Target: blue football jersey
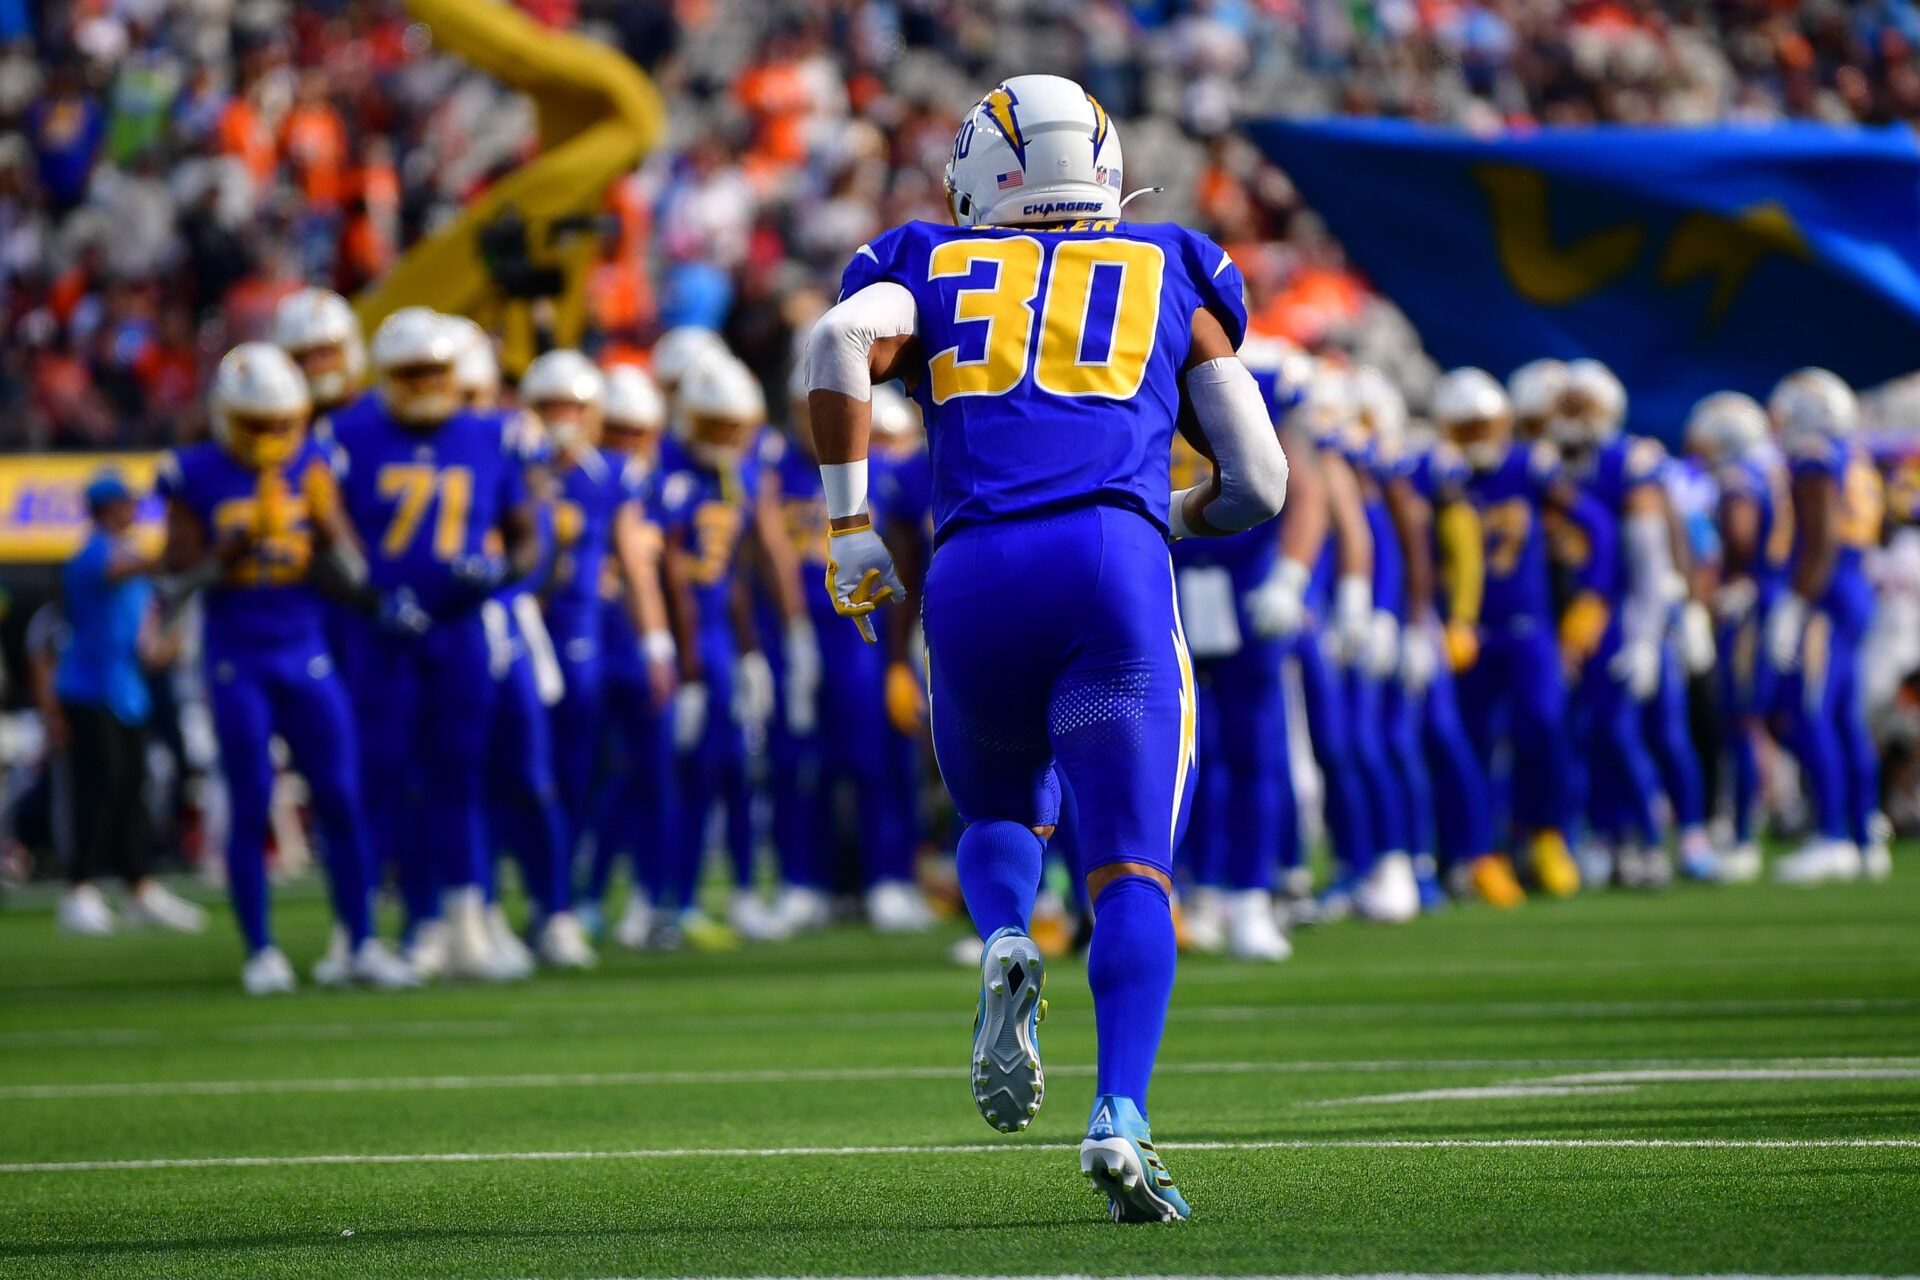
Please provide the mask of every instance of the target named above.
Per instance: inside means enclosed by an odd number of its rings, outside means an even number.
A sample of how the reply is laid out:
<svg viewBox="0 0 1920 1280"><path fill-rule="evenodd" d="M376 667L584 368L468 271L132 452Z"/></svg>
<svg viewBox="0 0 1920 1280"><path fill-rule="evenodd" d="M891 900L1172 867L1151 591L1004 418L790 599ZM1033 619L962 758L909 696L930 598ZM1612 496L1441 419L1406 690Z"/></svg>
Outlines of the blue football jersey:
<svg viewBox="0 0 1920 1280"><path fill-rule="evenodd" d="M747 461L736 472L723 474L698 463L672 440L663 442L658 486L660 522L665 536L681 540L690 558L689 576L701 629L709 631L731 627L730 598L742 540L759 494L764 444L758 437L747 449Z"/></svg>
<svg viewBox="0 0 1920 1280"><path fill-rule="evenodd" d="M209 653L258 655L295 648L318 648L323 642L321 601L308 584L313 545L312 503L338 503L338 490L324 450L309 438L284 464L262 473L239 465L218 443L205 442L161 456L155 484L161 497L190 509L206 531L210 546L235 530L253 535L249 551L205 595L205 642Z"/></svg>
<svg viewBox="0 0 1920 1280"><path fill-rule="evenodd" d="M810 585L824 572L829 527L823 486L817 464L778 431L766 431L761 456L764 476L771 474L778 483L784 528L793 547L796 560Z"/></svg>
<svg viewBox="0 0 1920 1280"><path fill-rule="evenodd" d="M371 394L331 417L331 432L345 509L365 547L371 583L380 591L409 586L429 612L441 617L475 607L478 603L450 572L456 559L498 550L496 531L506 514L529 499L523 451L502 414L462 412L429 430L413 430L391 419Z"/></svg>
<svg viewBox="0 0 1920 1280"><path fill-rule="evenodd" d="M640 640L625 600L626 585L612 557L603 559L598 577L601 605L599 613L602 661L610 679L644 680L646 664L640 649ZM634 489L632 500L643 520L643 534L658 541L662 517L658 504L657 471L650 470L644 462L636 458L626 464Z"/></svg>
<svg viewBox="0 0 1920 1280"><path fill-rule="evenodd" d="M1793 477L1818 476L1833 480L1841 503L1837 523L1839 550L1835 566L1835 578L1862 574L1865 551L1879 544L1885 512L1885 493L1882 475L1868 454L1846 439L1817 436L1791 442L1788 448L1789 463ZM1799 554L1799 543L1796 539L1794 556Z"/></svg>
<svg viewBox="0 0 1920 1280"><path fill-rule="evenodd" d="M1166 529L1169 448L1181 399L1180 371L1190 349L1192 313L1204 306L1217 316L1236 347L1245 334L1246 315L1241 274L1228 255L1203 235L1172 225L1102 220L1074 222L1061 229L944 226L913 221L861 246L843 275L842 297L879 282L896 283L914 295L921 367L910 381L924 412L931 452L936 540L969 525L1094 504L1129 508Z"/></svg>
<svg viewBox="0 0 1920 1280"><path fill-rule="evenodd" d="M1546 489L1559 476L1560 464L1552 446L1515 444L1497 467L1468 475L1466 490L1480 514L1485 542L1485 581L1482 620L1489 628L1551 626L1554 617L1551 584L1542 514Z"/></svg>
<svg viewBox="0 0 1920 1280"><path fill-rule="evenodd" d="M1659 485L1666 454L1656 441L1623 435L1598 448L1582 465L1575 476L1580 486L1616 524L1623 517L1628 496L1646 486ZM1606 581L1597 585L1605 597L1614 603L1621 599L1628 586L1628 568L1622 557ZM1582 568L1587 557L1578 530L1562 529L1561 559Z"/></svg>
<svg viewBox="0 0 1920 1280"><path fill-rule="evenodd" d="M1735 498L1752 503L1757 513L1757 560L1754 576L1764 602L1785 584L1795 542L1789 472L1784 460L1770 450L1762 454L1742 458L1720 468L1716 477L1722 502Z"/></svg>
<svg viewBox="0 0 1920 1280"><path fill-rule="evenodd" d="M598 634L602 604L602 574L607 565L616 515L625 504L640 499L644 487L644 466L637 461L591 448L583 450L557 475L558 494L554 502L553 521L555 551L545 610L548 630L558 645L571 638Z"/></svg>

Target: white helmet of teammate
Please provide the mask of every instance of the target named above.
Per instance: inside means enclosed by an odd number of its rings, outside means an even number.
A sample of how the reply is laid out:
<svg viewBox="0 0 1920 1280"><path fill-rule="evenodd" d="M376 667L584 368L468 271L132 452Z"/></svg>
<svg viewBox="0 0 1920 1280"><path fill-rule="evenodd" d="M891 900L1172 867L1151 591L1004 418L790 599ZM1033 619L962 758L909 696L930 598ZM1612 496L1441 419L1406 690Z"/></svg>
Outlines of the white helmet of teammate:
<svg viewBox="0 0 1920 1280"><path fill-rule="evenodd" d="M1353 443L1350 433L1358 424L1360 408L1353 377L1349 371L1321 358L1313 362L1311 373L1301 390L1300 397L1288 416L1288 425L1304 431L1313 439L1323 443Z"/></svg>
<svg viewBox="0 0 1920 1280"><path fill-rule="evenodd" d="M543 353L528 366L518 386L521 404L535 413L551 435L554 444L562 453L599 444L605 396L605 380L597 366L576 349L559 349Z"/></svg>
<svg viewBox="0 0 1920 1280"><path fill-rule="evenodd" d="M1398 387L1377 366L1363 365L1354 370L1352 379L1360 421L1373 445L1376 457L1383 462L1390 462L1404 454L1407 428L1407 404Z"/></svg>
<svg viewBox="0 0 1920 1280"><path fill-rule="evenodd" d="M871 431L875 437L891 442L900 442L913 435L921 426L921 416L917 406L908 396L890 383L875 386L872 391L871 410Z"/></svg>
<svg viewBox="0 0 1920 1280"><path fill-rule="evenodd" d="M606 371L605 405L603 415L606 428L610 431L645 433L659 432L664 429L666 418L665 400L653 378L637 366L622 363Z"/></svg>
<svg viewBox="0 0 1920 1280"><path fill-rule="evenodd" d="M701 360L694 366L680 386L677 405L680 415L675 424L690 454L705 466L721 469L737 466L744 456L753 431L764 421L766 412L764 393L756 376L738 360L728 355Z"/></svg>
<svg viewBox="0 0 1920 1280"><path fill-rule="evenodd" d="M1429 414L1439 434L1460 448L1470 467L1480 472L1497 468L1506 457L1512 441L1513 418L1510 400L1498 381L1482 369L1465 367L1448 372L1434 385Z"/></svg>
<svg viewBox="0 0 1920 1280"><path fill-rule="evenodd" d="M1553 358L1539 358L1517 368L1508 379L1507 388L1518 430L1523 437L1531 440L1539 437L1549 420L1556 415L1569 380L1566 362Z"/></svg>
<svg viewBox="0 0 1920 1280"><path fill-rule="evenodd" d="M1804 368L1788 375L1774 388L1767 403L1767 412L1778 435L1788 441L1816 436L1841 437L1851 435L1858 425L1858 402L1852 389L1834 373L1822 368Z"/></svg>
<svg viewBox="0 0 1920 1280"><path fill-rule="evenodd" d="M1275 377L1275 397L1278 405L1269 404L1270 414L1278 407L1284 408L1296 402L1312 379L1315 363L1314 358L1293 343L1283 338L1265 335L1249 334L1238 353L1244 365L1253 372L1272 372Z"/></svg>
<svg viewBox="0 0 1920 1280"><path fill-rule="evenodd" d="M492 339L478 323L468 317L450 315L445 318L455 332L460 345L454 371L455 385L467 407L488 410L498 407L500 393L501 373Z"/></svg>
<svg viewBox="0 0 1920 1280"><path fill-rule="evenodd" d="M1114 218L1119 215L1122 159L1118 133L1104 108L1074 81L1053 75L1020 75L1004 81L980 100L961 123L944 176L952 215L957 226L1013 225L1071 218Z"/></svg>
<svg viewBox="0 0 1920 1280"><path fill-rule="evenodd" d="M350 398L365 376L366 352L357 318L347 300L330 290L308 287L286 297L276 306L272 326L272 341L296 361L306 378L314 403L323 408L336 407Z"/></svg>
<svg viewBox="0 0 1920 1280"><path fill-rule="evenodd" d="M240 464L255 471L277 466L291 458L300 446L311 408L311 397L305 377L289 355L274 343L250 342L235 347L219 362L210 391L210 422L213 438Z"/></svg>
<svg viewBox="0 0 1920 1280"><path fill-rule="evenodd" d="M462 344L459 332L443 315L427 307L416 306L399 309L387 317L375 332L371 352L381 400L396 420L411 426L437 425L459 410L459 394L455 385L454 369Z"/></svg>
<svg viewBox="0 0 1920 1280"><path fill-rule="evenodd" d="M1742 457L1767 439L1768 425L1766 413L1756 401L1741 392L1724 391L1706 396L1693 407L1686 424L1683 439L1686 450L1712 467Z"/></svg>
<svg viewBox="0 0 1920 1280"><path fill-rule="evenodd" d="M695 366L712 355L729 355L724 341L716 331L700 326L684 325L666 331L656 342L652 350L653 375L664 395L671 401L677 396L680 385Z"/></svg>
<svg viewBox="0 0 1920 1280"><path fill-rule="evenodd" d="M1588 449L1602 447L1617 437L1623 425L1627 406L1626 391L1617 376L1601 361L1582 357L1566 365L1566 383L1559 410L1550 423L1549 430L1556 442L1570 449Z"/></svg>

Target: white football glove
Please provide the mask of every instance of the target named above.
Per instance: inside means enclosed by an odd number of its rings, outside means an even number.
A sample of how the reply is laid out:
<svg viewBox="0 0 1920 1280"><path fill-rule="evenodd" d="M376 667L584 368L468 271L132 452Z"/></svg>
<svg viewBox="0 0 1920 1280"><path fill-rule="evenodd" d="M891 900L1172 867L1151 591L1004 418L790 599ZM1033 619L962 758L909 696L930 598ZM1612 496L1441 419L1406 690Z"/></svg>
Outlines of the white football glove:
<svg viewBox="0 0 1920 1280"><path fill-rule="evenodd" d="M1789 592L1776 601L1767 616L1765 626L1766 650L1770 664L1778 671L1787 672L1796 669L1799 663L1800 649L1809 611L1807 602L1796 593Z"/></svg>
<svg viewBox="0 0 1920 1280"><path fill-rule="evenodd" d="M1400 626L1397 618L1388 610L1376 609L1372 615L1363 663L1367 672L1377 679L1385 680L1393 675L1399 664L1400 638Z"/></svg>
<svg viewBox="0 0 1920 1280"><path fill-rule="evenodd" d="M1738 578L1722 584L1714 593L1712 608L1715 616L1725 622L1737 622L1743 620L1757 603L1757 588L1752 578Z"/></svg>
<svg viewBox="0 0 1920 1280"><path fill-rule="evenodd" d="M1307 565L1282 557L1267 579L1247 593L1245 603L1251 628L1261 637L1270 639L1290 637L1299 631L1305 620L1304 594L1309 576Z"/></svg>
<svg viewBox="0 0 1920 1280"><path fill-rule="evenodd" d="M1438 668L1439 658L1439 642L1431 627L1408 627L1402 631L1399 667L1399 680L1409 693L1422 694L1431 684Z"/></svg>
<svg viewBox="0 0 1920 1280"><path fill-rule="evenodd" d="M682 682L675 692L673 703L673 737L675 749L682 754L692 751L700 741L705 732L708 712L708 689L702 681Z"/></svg>
<svg viewBox="0 0 1920 1280"><path fill-rule="evenodd" d="M1336 584L1331 636L1336 661L1342 666L1352 666L1365 661L1372 634L1373 609L1371 582L1361 575L1344 575Z"/></svg>
<svg viewBox="0 0 1920 1280"><path fill-rule="evenodd" d="M741 654L735 672L734 695L730 711L735 722L750 731L762 731L773 713L774 689L771 666L763 653L756 650Z"/></svg>
<svg viewBox="0 0 1920 1280"><path fill-rule="evenodd" d="M906 594L885 545L869 523L852 528L832 531L829 537L826 584L836 612L853 620L868 644L877 643L877 635L870 616L880 604L904 603Z"/></svg>
<svg viewBox="0 0 1920 1280"><path fill-rule="evenodd" d="M1645 702L1652 698L1659 686L1661 657L1659 645L1651 640L1626 641L1609 663L1609 673L1625 685L1630 696L1637 702Z"/></svg>
<svg viewBox="0 0 1920 1280"><path fill-rule="evenodd" d="M1702 675L1712 670L1716 660L1716 647L1712 617L1707 606L1699 601L1690 601L1683 609L1681 617L1681 651L1688 672L1694 675Z"/></svg>
<svg viewBox="0 0 1920 1280"><path fill-rule="evenodd" d="M785 715L788 731L798 737L811 736L817 727L822 669L822 661L818 643L811 621L797 617L787 625L785 636Z"/></svg>

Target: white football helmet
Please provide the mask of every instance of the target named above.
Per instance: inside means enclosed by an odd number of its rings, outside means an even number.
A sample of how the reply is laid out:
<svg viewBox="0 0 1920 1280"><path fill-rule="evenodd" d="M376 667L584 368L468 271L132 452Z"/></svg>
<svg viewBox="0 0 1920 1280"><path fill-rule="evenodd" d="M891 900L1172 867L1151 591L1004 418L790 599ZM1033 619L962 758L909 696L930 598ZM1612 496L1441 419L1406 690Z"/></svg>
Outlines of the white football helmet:
<svg viewBox="0 0 1920 1280"><path fill-rule="evenodd" d="M468 317L450 315L445 318L456 334L461 345L454 369L455 386L468 408L491 410L499 405L501 374L492 338L478 323Z"/></svg>
<svg viewBox="0 0 1920 1280"><path fill-rule="evenodd" d="M653 375L664 395L670 400L676 396L679 386L694 366L710 356L728 354L724 340L713 330L698 326L685 325L666 331L656 342L652 350Z"/></svg>
<svg viewBox="0 0 1920 1280"><path fill-rule="evenodd" d="M1710 466L1716 466L1738 459L1766 440L1768 429L1766 413L1756 401L1743 393L1728 391L1711 394L1699 401L1691 411L1685 427L1683 440L1686 450Z"/></svg>
<svg viewBox="0 0 1920 1280"><path fill-rule="evenodd" d="M1020 75L1004 81L980 100L961 123L944 176L953 220L959 226L1035 224L1062 219L1119 217L1123 159L1117 131L1104 108L1074 81L1053 75Z"/></svg>
<svg viewBox="0 0 1920 1280"><path fill-rule="evenodd" d="M1381 462L1390 462L1404 454L1407 423L1407 404L1398 387L1376 366L1367 365L1356 368L1352 377L1360 421L1373 444L1375 455Z"/></svg>
<svg viewBox="0 0 1920 1280"><path fill-rule="evenodd" d="M635 365L621 364L606 371L604 417L607 427L636 432L658 432L664 428L666 417L665 400L653 378Z"/></svg>
<svg viewBox="0 0 1920 1280"><path fill-rule="evenodd" d="M1803 439L1814 436L1841 437L1852 435L1858 424L1859 413L1857 400L1851 388L1835 374L1822 368L1804 368L1788 375L1773 389L1766 406L1775 430L1783 440Z"/></svg>
<svg viewBox="0 0 1920 1280"><path fill-rule="evenodd" d="M1573 449L1597 448L1606 445L1618 436L1623 425L1627 406L1626 391L1617 376L1601 361L1582 357L1566 365L1566 384L1559 411L1549 424L1549 432L1558 443Z"/></svg>
<svg viewBox="0 0 1920 1280"><path fill-rule="evenodd" d="M1467 366L1447 372L1434 387L1429 412L1438 433L1461 449L1469 465L1477 471L1493 470L1503 462L1512 443L1513 417L1509 398L1497 380L1483 370Z"/></svg>
<svg viewBox="0 0 1920 1280"><path fill-rule="evenodd" d="M744 364L729 355L704 359L695 365L680 386L677 406L681 414L675 423L691 455L702 464L718 469L736 466L742 459L753 432L766 418L764 393L757 378Z"/></svg>
<svg viewBox="0 0 1920 1280"><path fill-rule="evenodd" d="M556 448L564 452L599 444L605 393L605 380L597 366L576 349L558 349L543 353L528 365L518 387L521 403L535 413L546 427Z"/></svg>
<svg viewBox="0 0 1920 1280"><path fill-rule="evenodd" d="M275 307L271 340L297 362L307 380L314 403L324 408L336 407L350 398L365 378L366 353L357 317L345 299L330 290L308 287L286 297Z"/></svg>
<svg viewBox="0 0 1920 1280"><path fill-rule="evenodd" d="M1303 431L1316 441L1325 444L1354 443L1350 433L1359 420L1359 404L1353 377L1349 371L1321 358L1313 362L1311 373L1287 419L1287 425Z"/></svg>
<svg viewBox="0 0 1920 1280"><path fill-rule="evenodd" d="M306 379L291 357L276 344L250 341L234 348L219 362L210 391L210 424L213 437L239 464L255 471L277 466L291 458L301 443L312 403Z"/></svg>
<svg viewBox="0 0 1920 1280"><path fill-rule="evenodd" d="M1539 358L1519 367L1509 377L1507 387L1514 415L1523 436L1536 438L1558 410L1569 381L1567 363L1554 358Z"/></svg>
<svg viewBox="0 0 1920 1280"><path fill-rule="evenodd" d="M871 405L871 432L876 437L888 441L900 441L916 432L921 424L921 416L917 404L890 383L873 387Z"/></svg>
<svg viewBox="0 0 1920 1280"><path fill-rule="evenodd" d="M381 400L396 420L411 426L437 425L458 411L460 397L455 385L454 369L463 344L458 330L443 315L427 307L416 306L399 309L385 319L374 334L371 354Z"/></svg>

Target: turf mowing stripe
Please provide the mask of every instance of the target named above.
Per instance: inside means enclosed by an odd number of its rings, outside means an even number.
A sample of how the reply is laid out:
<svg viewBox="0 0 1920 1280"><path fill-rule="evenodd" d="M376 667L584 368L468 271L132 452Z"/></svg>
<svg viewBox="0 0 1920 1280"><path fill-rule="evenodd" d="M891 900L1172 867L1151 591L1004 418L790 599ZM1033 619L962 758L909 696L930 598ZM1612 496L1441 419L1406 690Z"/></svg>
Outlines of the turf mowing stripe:
<svg viewBox="0 0 1920 1280"><path fill-rule="evenodd" d="M1178 1062L1158 1064L1157 1073L1181 1075L1277 1075L1492 1070L1543 1070L1573 1066L1617 1069L1488 1087L1329 1100L1319 1105L1461 1096L1528 1096L1520 1093L1494 1093L1488 1089L1517 1089L1543 1095L1601 1091L1595 1085L1694 1080L1920 1079L1920 1058L1768 1058L1760 1059L1544 1059ZM0 1085L0 1102L131 1097L272 1095L278 1094L443 1091L521 1088L644 1087L950 1079L965 1073L962 1065L855 1068L509 1074L20 1084ZM1048 1070L1063 1077L1095 1074L1090 1064L1065 1064Z"/></svg>
<svg viewBox="0 0 1920 1280"><path fill-rule="evenodd" d="M238 1156L0 1163L0 1174L219 1168L398 1165L511 1162L632 1161L663 1159L701 1159L826 1158L884 1155L934 1155L1077 1151L1078 1143L969 1144L631 1149L604 1151L439 1152L417 1153L339 1153L281 1156ZM1737 1150L1920 1149L1920 1137L1828 1139L1573 1139L1533 1138L1361 1139L1158 1142L1160 1150L1249 1152L1295 1150L1659 1150Z"/></svg>
<svg viewBox="0 0 1920 1280"><path fill-rule="evenodd" d="M1788 1273L1767 1275L1735 1273L1684 1275L1649 1273L1369 1273L1323 1274L1107 1276L1097 1278L1085 1275L979 1276L898 1273L888 1277L838 1277L834 1280L1577 1280L1771 1280L1920 1280L1920 1276L1872 1277L1865 1275L1800 1275ZM754 1277L718 1277L711 1280L811 1280L805 1277L758 1276ZM636 1278L608 1278L599 1280L640 1280Z"/></svg>

